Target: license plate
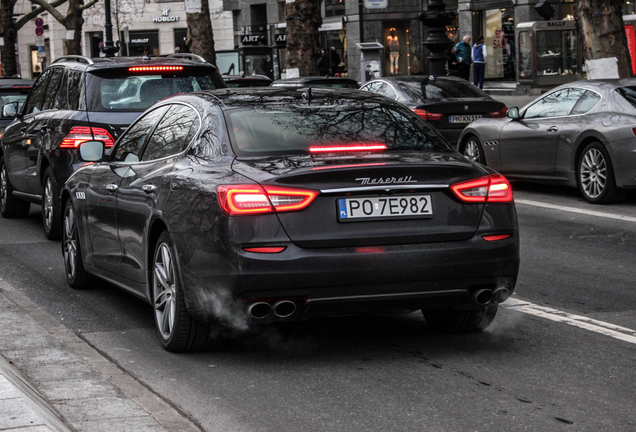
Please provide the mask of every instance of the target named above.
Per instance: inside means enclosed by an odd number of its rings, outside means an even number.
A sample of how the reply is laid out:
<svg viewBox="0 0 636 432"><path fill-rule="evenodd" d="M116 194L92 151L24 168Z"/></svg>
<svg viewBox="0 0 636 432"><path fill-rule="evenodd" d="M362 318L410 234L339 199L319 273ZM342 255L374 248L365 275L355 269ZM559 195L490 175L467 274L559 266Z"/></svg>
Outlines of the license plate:
<svg viewBox="0 0 636 432"><path fill-rule="evenodd" d="M432 203L430 195L407 195L405 196L354 198L338 199L339 221L348 221L376 219L407 218L427 218L433 216Z"/></svg>
<svg viewBox="0 0 636 432"><path fill-rule="evenodd" d="M477 119L483 118L481 114L477 114L475 115L455 115L449 116L449 123L469 123Z"/></svg>

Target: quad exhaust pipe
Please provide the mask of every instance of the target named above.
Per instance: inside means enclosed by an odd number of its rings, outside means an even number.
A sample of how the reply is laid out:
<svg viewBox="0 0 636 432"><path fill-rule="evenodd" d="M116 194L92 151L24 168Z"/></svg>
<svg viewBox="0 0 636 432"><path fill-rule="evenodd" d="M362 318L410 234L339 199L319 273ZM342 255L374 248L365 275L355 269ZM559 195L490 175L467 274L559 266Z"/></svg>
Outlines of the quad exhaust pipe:
<svg viewBox="0 0 636 432"><path fill-rule="evenodd" d="M276 318L286 318L294 314L296 310L296 305L293 301L287 300L277 301L273 306L269 303L265 302L258 302L251 304L248 308L248 312L251 317L255 319L263 319L267 317L272 313Z"/></svg>
<svg viewBox="0 0 636 432"><path fill-rule="evenodd" d="M484 288L482 289L476 289L471 291L471 301L475 304L482 306L486 305L493 302L501 303L505 301L511 296L511 292L508 288L504 287L499 287L494 290Z"/></svg>

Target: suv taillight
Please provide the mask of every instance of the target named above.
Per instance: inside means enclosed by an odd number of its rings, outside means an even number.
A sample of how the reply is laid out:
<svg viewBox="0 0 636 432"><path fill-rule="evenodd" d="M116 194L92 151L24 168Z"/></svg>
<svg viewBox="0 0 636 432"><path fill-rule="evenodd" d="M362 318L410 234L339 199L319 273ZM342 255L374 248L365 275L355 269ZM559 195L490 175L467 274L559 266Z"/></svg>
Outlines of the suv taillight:
<svg viewBox="0 0 636 432"><path fill-rule="evenodd" d="M461 201L469 203L482 203L486 202L491 203L497 202L502 203L512 202L513 198L511 186L505 177L499 174L490 174L492 175L481 177L475 179L454 184L449 187Z"/></svg>
<svg viewBox="0 0 636 432"><path fill-rule="evenodd" d="M263 186L252 184L241 184L239 185L222 185L217 188L217 195L219 203L224 212L230 215L241 215L296 211L306 208L319 195L318 191L297 188L279 187L267 185Z"/></svg>
<svg viewBox="0 0 636 432"><path fill-rule="evenodd" d="M63 140L59 148L64 148L69 149L78 148L81 143L93 140L99 140L104 142L106 148L112 147L115 141L109 132L103 128L79 126L74 126Z"/></svg>

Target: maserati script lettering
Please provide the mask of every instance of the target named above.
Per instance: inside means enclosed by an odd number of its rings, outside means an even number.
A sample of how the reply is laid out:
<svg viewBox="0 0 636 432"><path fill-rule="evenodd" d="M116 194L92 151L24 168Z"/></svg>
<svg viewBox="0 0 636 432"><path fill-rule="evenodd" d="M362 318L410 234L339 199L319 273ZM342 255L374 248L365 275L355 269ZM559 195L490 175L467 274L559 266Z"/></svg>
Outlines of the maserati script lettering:
<svg viewBox="0 0 636 432"><path fill-rule="evenodd" d="M397 177L377 178L356 178L355 181L360 181L362 185L386 184L410 183L417 183L417 181L412 179L412 176L404 176L406 177L395 178Z"/></svg>

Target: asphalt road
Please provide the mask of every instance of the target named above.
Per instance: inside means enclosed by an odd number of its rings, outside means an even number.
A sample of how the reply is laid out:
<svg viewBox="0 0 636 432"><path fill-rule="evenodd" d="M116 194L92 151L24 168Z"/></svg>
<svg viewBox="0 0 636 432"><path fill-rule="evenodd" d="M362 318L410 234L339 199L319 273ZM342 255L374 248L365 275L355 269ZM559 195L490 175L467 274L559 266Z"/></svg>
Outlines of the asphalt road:
<svg viewBox="0 0 636 432"><path fill-rule="evenodd" d="M0 276L106 355L134 377L184 411L206 431L563 431L636 431L636 301L634 257L636 253L636 196L619 205L593 206L580 199L576 190L514 183L521 233L521 271L515 295L486 332L474 335L436 335L429 330L420 314L324 319L297 324L268 326L232 338L217 352L177 355L163 351L154 332L152 309L143 302L105 283L83 291L70 290L65 281L60 243L47 241L42 231L38 207L27 220L0 220Z"/></svg>

